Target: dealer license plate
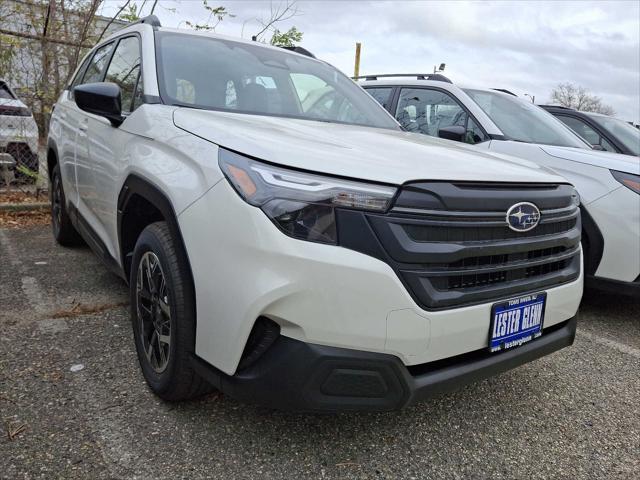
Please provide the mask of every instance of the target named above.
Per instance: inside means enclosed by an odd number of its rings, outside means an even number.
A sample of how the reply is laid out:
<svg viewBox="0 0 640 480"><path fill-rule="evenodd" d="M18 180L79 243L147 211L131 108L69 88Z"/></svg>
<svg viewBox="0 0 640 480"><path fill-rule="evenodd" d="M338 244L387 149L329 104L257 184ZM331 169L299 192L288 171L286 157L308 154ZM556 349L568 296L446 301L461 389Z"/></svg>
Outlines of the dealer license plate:
<svg viewBox="0 0 640 480"><path fill-rule="evenodd" d="M496 352L516 347L535 339L541 335L544 317L546 298L546 292L523 296L492 305L489 347L491 352Z"/></svg>

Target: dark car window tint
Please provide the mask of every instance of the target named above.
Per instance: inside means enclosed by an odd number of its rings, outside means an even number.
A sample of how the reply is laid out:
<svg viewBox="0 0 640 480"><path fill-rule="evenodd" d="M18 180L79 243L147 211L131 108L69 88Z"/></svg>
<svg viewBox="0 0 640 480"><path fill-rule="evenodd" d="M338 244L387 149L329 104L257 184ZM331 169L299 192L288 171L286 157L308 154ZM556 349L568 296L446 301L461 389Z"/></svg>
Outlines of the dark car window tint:
<svg viewBox="0 0 640 480"><path fill-rule="evenodd" d="M11 93L6 85L2 83L0 83L0 99L14 99L13 95Z"/></svg>
<svg viewBox="0 0 640 480"><path fill-rule="evenodd" d="M555 117L541 108L529 102L505 93L494 91L467 89L463 89L501 131L507 137L512 140L530 143L583 148L588 148L584 141Z"/></svg>
<svg viewBox="0 0 640 480"><path fill-rule="evenodd" d="M388 109L390 101L390 97L392 88L388 87L379 87L377 88L366 88L365 90L386 109Z"/></svg>
<svg viewBox="0 0 640 480"><path fill-rule="evenodd" d="M463 126L466 132L465 142L473 144L487 140L486 135L466 112L449 94L439 90L406 88L401 90L396 112L396 120L408 131L416 132L438 137L440 128L454 126Z"/></svg>
<svg viewBox="0 0 640 480"><path fill-rule="evenodd" d="M103 46L98 49L93 56L84 75L81 83L84 84L102 81L103 73L113 47L113 42Z"/></svg>
<svg viewBox="0 0 640 480"><path fill-rule="evenodd" d="M596 114L587 114L592 120L602 128L613 135L619 141L634 155L640 155L640 130L631 125L623 120L613 117Z"/></svg>
<svg viewBox="0 0 640 480"><path fill-rule="evenodd" d="M599 145L607 151L616 152L615 147L611 144L589 125L580 119L562 115L564 116L557 116L560 120L591 145Z"/></svg>
<svg viewBox="0 0 640 480"><path fill-rule="evenodd" d="M116 48L106 73L105 81L114 83L119 86L121 91L122 107L123 112L128 112L132 111L132 105L140 71L140 54L139 41L138 37L128 37L121 40Z"/></svg>

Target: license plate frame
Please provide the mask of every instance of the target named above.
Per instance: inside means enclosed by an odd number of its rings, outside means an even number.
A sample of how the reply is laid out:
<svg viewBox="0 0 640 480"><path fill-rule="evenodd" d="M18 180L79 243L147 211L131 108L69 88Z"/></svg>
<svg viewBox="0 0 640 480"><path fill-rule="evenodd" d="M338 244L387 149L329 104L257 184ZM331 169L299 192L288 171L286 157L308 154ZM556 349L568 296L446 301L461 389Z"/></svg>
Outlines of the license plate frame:
<svg viewBox="0 0 640 480"><path fill-rule="evenodd" d="M538 292L505 300L492 305L489 335L489 351L495 353L515 348L542 336L547 296L546 292Z"/></svg>

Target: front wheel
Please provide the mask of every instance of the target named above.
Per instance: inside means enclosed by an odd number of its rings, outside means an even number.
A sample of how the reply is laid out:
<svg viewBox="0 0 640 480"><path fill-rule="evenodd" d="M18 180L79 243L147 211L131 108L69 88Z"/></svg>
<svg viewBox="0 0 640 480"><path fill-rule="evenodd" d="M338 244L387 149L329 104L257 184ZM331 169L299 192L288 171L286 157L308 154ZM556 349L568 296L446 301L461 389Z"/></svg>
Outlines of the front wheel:
<svg viewBox="0 0 640 480"><path fill-rule="evenodd" d="M130 278L131 314L135 345L143 374L152 391L165 400L174 401L190 399L209 391L213 388L194 371L191 365L191 358L194 351L196 318L192 282L186 258L178 249L165 222L156 222L146 227L140 235L134 250Z"/></svg>

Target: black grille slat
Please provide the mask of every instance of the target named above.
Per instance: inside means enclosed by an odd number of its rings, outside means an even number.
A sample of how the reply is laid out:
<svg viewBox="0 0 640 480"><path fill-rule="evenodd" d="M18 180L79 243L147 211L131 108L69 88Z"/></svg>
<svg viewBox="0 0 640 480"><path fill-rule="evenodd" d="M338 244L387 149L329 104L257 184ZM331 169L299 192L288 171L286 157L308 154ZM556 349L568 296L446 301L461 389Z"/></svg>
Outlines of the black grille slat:
<svg viewBox="0 0 640 480"><path fill-rule="evenodd" d="M579 208L574 205L573 189L570 185L452 184L431 182L404 187L391 211L385 214L341 212L338 219L340 244L384 260L394 269L418 304L429 310L457 307L497 300L559 285L577 279L580 272L580 238L581 228ZM506 223L506 211L517 202L532 202L541 209L540 224L528 232L515 232Z"/></svg>
<svg viewBox="0 0 640 480"><path fill-rule="evenodd" d="M553 234L567 231L572 229L577 224L577 218L572 218L574 219L551 223L544 223L529 232L516 232L510 229L506 226L506 222L502 221L502 225L493 227L489 226L479 227L456 227L436 225L432 226L421 226L413 224L407 224L403 226L404 230L411 239L418 242L459 242L482 241L493 241L497 240L539 236Z"/></svg>

